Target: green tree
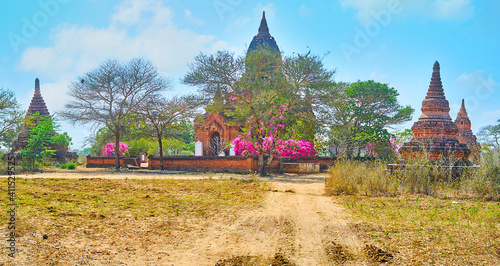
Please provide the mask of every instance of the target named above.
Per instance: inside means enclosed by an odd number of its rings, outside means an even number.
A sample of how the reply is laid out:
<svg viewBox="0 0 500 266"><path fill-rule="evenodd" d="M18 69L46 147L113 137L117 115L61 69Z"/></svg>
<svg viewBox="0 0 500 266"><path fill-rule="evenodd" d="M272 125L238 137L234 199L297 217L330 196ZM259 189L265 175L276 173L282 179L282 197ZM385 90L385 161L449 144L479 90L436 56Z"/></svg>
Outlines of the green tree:
<svg viewBox="0 0 500 266"><path fill-rule="evenodd" d="M183 96L181 97L173 97L169 99L161 97L149 97L140 104L135 112L139 115L142 119L155 133L158 142L160 161L160 169L164 171L163 158L164 153L163 148L163 138L168 129L175 129L181 122L194 117L196 108L198 104L195 97L189 96ZM179 140L177 142L185 143ZM181 149L185 148L183 145ZM177 154L179 152L173 152Z"/></svg>
<svg viewBox="0 0 500 266"><path fill-rule="evenodd" d="M403 107L398 103L397 98L399 94L396 89L389 87L388 84L383 84L371 80L362 82L360 81L350 84L341 82L333 84L321 97L321 103L317 107L318 116L328 130L328 134L332 145L341 148L345 156L350 157L357 153L358 156L367 143L371 142L382 141L387 142L391 136L387 130L393 126L410 120L414 111L410 106Z"/></svg>
<svg viewBox="0 0 500 266"><path fill-rule="evenodd" d="M60 115L75 124L89 124L94 126L94 128L106 127L114 136L114 141L117 148L123 132L124 119L136 110L141 102L150 97L158 97L167 87L167 82L159 75L157 70L151 62L143 59L133 59L128 64L123 64L116 60L107 60L97 68L86 73L75 82L71 83L68 94L74 99L65 105L65 111ZM116 171L120 171L119 154L115 152L115 163Z"/></svg>
<svg viewBox="0 0 500 266"><path fill-rule="evenodd" d="M496 152L498 152L500 148L500 120L498 120L496 125L489 125L482 127L478 133L478 136L479 140L488 146L493 148Z"/></svg>
<svg viewBox="0 0 500 266"><path fill-rule="evenodd" d="M36 168L38 164L42 164L53 155L55 155L56 150L52 148L56 146L67 146L71 143L71 139L66 132L61 134L57 134L56 131L60 126L54 121L53 116L41 116L38 112L35 114L30 114L27 118L25 122L28 127L27 132L28 136L26 148L21 150L21 154L23 159L23 163L27 168L32 169Z"/></svg>
<svg viewBox="0 0 500 266"><path fill-rule="evenodd" d="M0 147L4 147L11 148L12 141L20 131L22 127L23 118L23 113L20 109L20 106L15 97L13 92L9 90L0 89Z"/></svg>
<svg viewBox="0 0 500 266"><path fill-rule="evenodd" d="M243 124L246 131L251 132L251 140L257 144L259 152L258 166L260 175L265 175L265 167L274 159L272 151L266 161L264 155L263 138L273 135L271 151L275 150L276 140L280 138L290 137L302 139L314 139L314 129L312 105L316 103L317 91L330 82L335 71L329 71L324 68L320 57L307 54L281 59L281 55L268 47L261 47L250 52L244 57L234 57L233 53L222 51L210 56L201 54L195 58L195 62L190 65L190 72L183 78L183 82L188 85L197 86L206 103L212 103L206 111L213 112L225 111L231 118L234 124ZM284 128L273 129L272 133L265 125L267 121L271 121L279 106L286 109L280 112L283 117L281 121L286 121Z"/></svg>

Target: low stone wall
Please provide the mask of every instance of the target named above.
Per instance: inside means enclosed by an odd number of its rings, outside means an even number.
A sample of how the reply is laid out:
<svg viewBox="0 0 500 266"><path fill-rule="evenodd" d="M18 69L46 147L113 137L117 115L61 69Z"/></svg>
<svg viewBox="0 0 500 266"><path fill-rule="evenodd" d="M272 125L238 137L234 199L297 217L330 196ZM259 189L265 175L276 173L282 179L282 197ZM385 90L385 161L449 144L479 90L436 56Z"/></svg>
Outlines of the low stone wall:
<svg viewBox="0 0 500 266"><path fill-rule="evenodd" d="M86 167L89 168L103 168L114 167L115 165L115 158L113 157L101 156L91 156L89 155L86 157L87 161ZM133 157L129 157L128 156L124 157L120 157L120 166L129 165L136 165L137 167L138 163L137 158Z"/></svg>

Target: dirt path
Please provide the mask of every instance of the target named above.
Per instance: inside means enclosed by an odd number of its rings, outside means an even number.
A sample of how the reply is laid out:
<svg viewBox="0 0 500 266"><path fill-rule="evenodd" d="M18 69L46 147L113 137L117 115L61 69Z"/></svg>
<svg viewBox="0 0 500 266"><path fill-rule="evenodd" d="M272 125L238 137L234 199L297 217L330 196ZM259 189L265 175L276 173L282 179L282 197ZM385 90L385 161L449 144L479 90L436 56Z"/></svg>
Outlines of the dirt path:
<svg viewBox="0 0 500 266"><path fill-rule="evenodd" d="M271 258L278 252L298 265L331 265L325 250L325 245L332 241L343 246L355 257L361 252L361 242L350 229L348 224L349 220L344 208L334 202L332 198L324 195L324 182L322 177L317 178L289 179L284 178L269 180L272 188L268 194L264 205L256 210L239 214L237 220L229 221L215 221L209 226L202 229L203 235L193 240L193 242L187 241L175 248L168 260L169 265L213 265L222 258L228 259L234 256L249 256L265 258Z"/></svg>

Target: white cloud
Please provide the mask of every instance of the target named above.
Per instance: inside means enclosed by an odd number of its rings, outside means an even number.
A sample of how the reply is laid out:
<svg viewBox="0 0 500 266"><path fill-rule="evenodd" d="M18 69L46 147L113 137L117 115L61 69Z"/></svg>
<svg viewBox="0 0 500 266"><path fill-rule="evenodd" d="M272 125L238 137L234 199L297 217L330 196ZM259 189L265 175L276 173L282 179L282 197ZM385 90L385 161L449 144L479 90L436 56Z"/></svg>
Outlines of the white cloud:
<svg viewBox="0 0 500 266"><path fill-rule="evenodd" d="M482 113L482 116L486 118L490 118L490 119L492 118L496 120L497 119L500 117L500 109L492 111Z"/></svg>
<svg viewBox="0 0 500 266"><path fill-rule="evenodd" d="M303 4L299 7L299 15L303 17L305 16L309 16L309 15L313 14L313 12L310 8L309 9L305 3Z"/></svg>
<svg viewBox="0 0 500 266"><path fill-rule="evenodd" d="M491 74L484 70L477 70L470 73L464 73L455 81L457 85L463 88L470 90L481 90L488 91L492 93L497 90L495 82L493 79Z"/></svg>
<svg viewBox="0 0 500 266"><path fill-rule="evenodd" d="M351 8L357 10L357 18L361 23L365 24L376 19L378 13L384 10L386 11L390 11L392 6L398 9L402 9L402 13L406 15L418 14L419 15L442 21L457 20L462 20L471 17L474 13L474 7L470 0L421 0L417 1L411 0L339 0L341 7L345 9ZM393 15L399 15L400 11Z"/></svg>
<svg viewBox="0 0 500 266"><path fill-rule="evenodd" d="M200 19L193 16L190 10L186 9L185 9L184 13L189 22L197 26L202 26L206 23L204 21Z"/></svg>
<svg viewBox="0 0 500 266"><path fill-rule="evenodd" d="M29 47L23 52L19 66L22 70L35 71L55 80L59 79L61 75L72 76L80 75L89 70L96 67L107 58L116 58L122 60L129 60L134 57L143 57L151 59L161 73L167 76L179 77L186 73L188 65L199 52L213 52L219 49L230 49L227 43L219 40L213 35L202 35L187 29L180 29L172 22L173 12L156 1L129 0L124 2L111 17L111 22L109 26L101 28L65 24L56 28L51 39L53 43L50 47Z"/></svg>
<svg viewBox="0 0 500 266"><path fill-rule="evenodd" d="M387 78L387 74L381 73L380 69L379 68L375 68L373 72L370 75L370 79L375 80L385 80Z"/></svg>

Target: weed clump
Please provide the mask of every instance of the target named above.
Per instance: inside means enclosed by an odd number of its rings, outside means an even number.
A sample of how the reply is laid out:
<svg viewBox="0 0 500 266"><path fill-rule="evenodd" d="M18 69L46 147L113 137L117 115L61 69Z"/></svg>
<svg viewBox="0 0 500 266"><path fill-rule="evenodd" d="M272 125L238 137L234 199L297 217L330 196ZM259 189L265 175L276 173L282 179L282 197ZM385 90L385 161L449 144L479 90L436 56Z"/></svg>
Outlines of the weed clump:
<svg viewBox="0 0 500 266"><path fill-rule="evenodd" d="M391 190L393 182L390 176L385 171L385 164L379 161L369 162L347 161L340 161L330 168L329 175L326 179L326 184L325 186L328 194L333 195L354 195L358 194L373 195L386 194Z"/></svg>
<svg viewBox="0 0 500 266"><path fill-rule="evenodd" d="M343 263L354 258L352 254L343 246L332 241L329 241L325 246L325 252L329 261L335 263Z"/></svg>

